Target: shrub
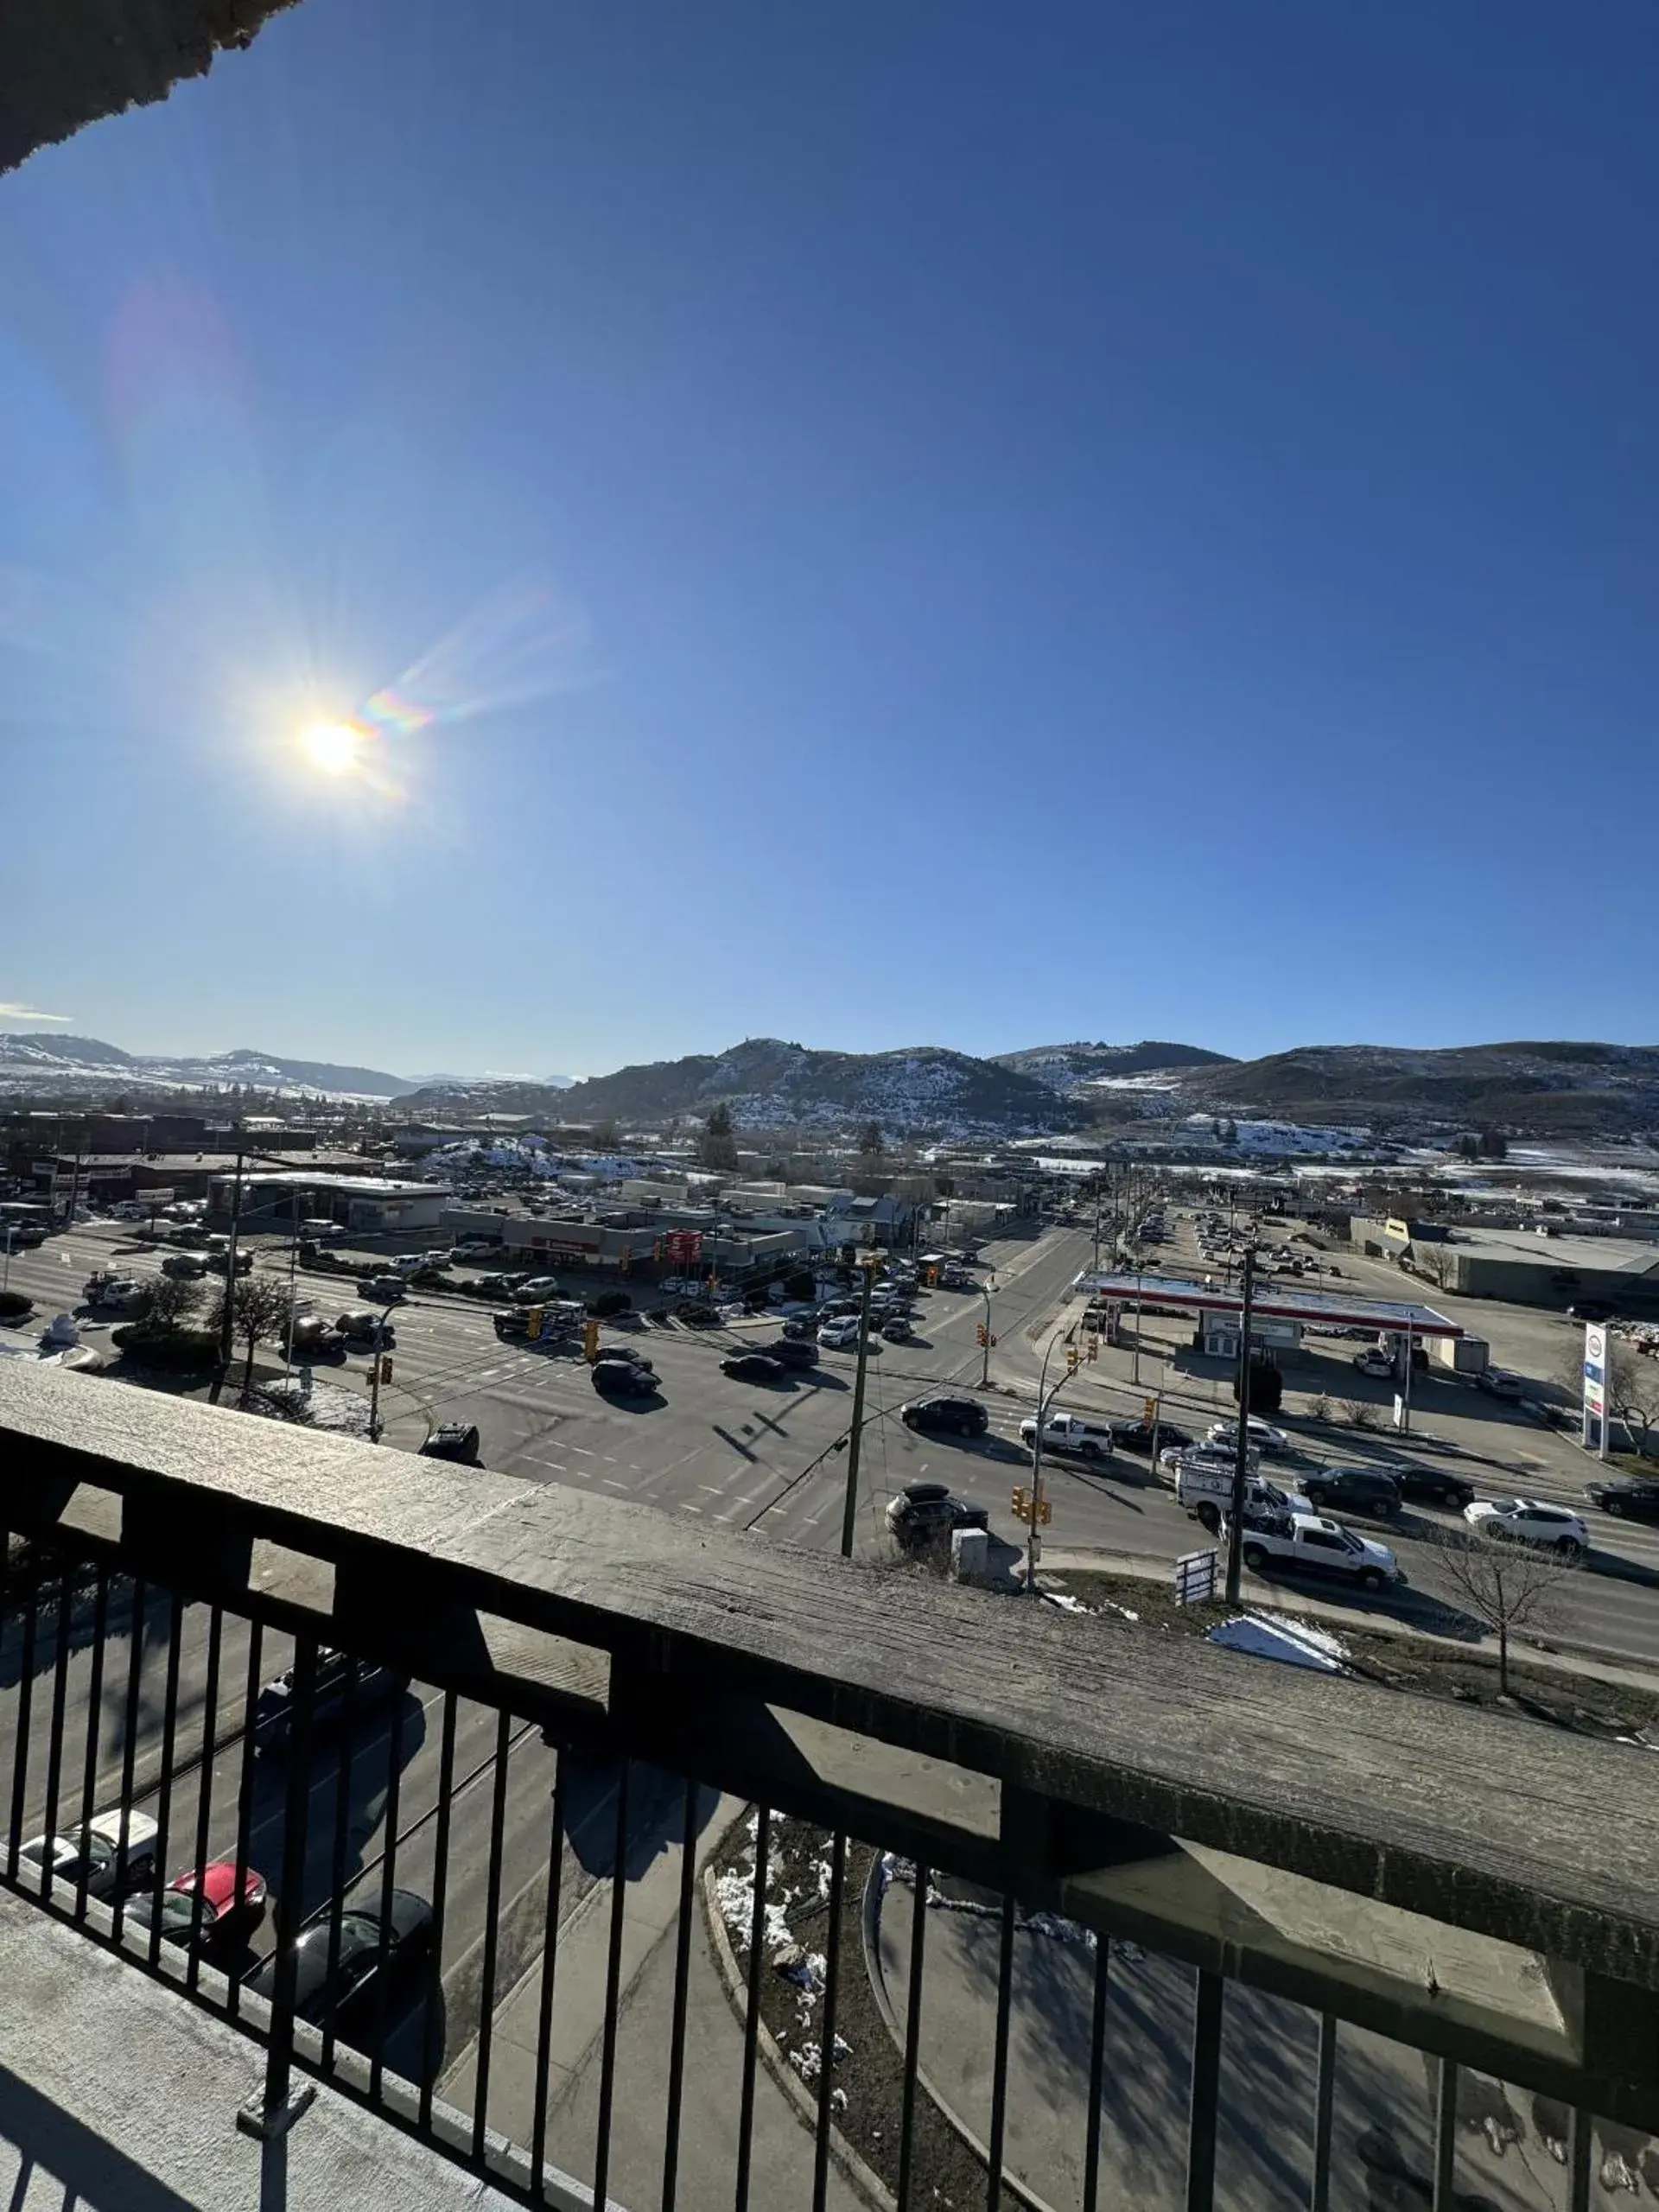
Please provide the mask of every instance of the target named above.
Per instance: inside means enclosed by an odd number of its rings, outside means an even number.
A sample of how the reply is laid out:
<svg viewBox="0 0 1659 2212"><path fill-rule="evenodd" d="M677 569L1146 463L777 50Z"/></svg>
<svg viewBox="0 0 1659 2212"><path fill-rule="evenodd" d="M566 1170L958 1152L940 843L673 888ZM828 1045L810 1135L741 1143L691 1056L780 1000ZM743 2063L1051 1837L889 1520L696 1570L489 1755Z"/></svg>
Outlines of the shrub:
<svg viewBox="0 0 1659 2212"><path fill-rule="evenodd" d="M1377 1408L1368 1401L1351 1400L1344 1402L1343 1409L1348 1421L1355 1427L1369 1429L1376 1425L1377 1418Z"/></svg>
<svg viewBox="0 0 1659 2212"><path fill-rule="evenodd" d="M596 1319L604 1319L632 1310L632 1302L631 1294L619 1291L607 1291L591 1297L586 1301L584 1309L587 1314Z"/></svg>
<svg viewBox="0 0 1659 2212"><path fill-rule="evenodd" d="M136 1359L154 1365L186 1370L211 1368L217 1363L219 1343L213 1332L205 1329L176 1327L138 1322L115 1328L111 1332L111 1344Z"/></svg>
<svg viewBox="0 0 1659 2212"><path fill-rule="evenodd" d="M20 1292L7 1290L0 1294L0 1323L23 1319L32 1310L33 1302L29 1296Z"/></svg>

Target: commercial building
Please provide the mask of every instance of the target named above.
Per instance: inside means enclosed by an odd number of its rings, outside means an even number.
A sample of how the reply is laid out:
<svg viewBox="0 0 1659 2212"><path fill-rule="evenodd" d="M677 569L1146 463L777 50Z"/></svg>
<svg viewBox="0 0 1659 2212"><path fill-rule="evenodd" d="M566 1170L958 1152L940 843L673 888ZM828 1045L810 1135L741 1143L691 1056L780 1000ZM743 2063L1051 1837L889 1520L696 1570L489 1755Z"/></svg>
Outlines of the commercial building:
<svg viewBox="0 0 1659 2212"><path fill-rule="evenodd" d="M1390 1236L1386 1224L1380 1239L1374 1221L1365 1228L1364 1244L1393 1256L1440 1291L1470 1297L1484 1297L1562 1310L1586 1300L1605 1300L1618 1311L1637 1313L1659 1313L1659 1247L1649 1242L1609 1236L1558 1234L1549 1228L1529 1230L1459 1227L1433 1240ZM1363 1249L1358 1221L1352 1230L1357 1247Z"/></svg>
<svg viewBox="0 0 1659 2212"><path fill-rule="evenodd" d="M447 1187L423 1182L397 1181L370 1174L281 1170L244 1173L240 1219L244 1229L289 1227L301 1212L307 1217L328 1217L350 1229L372 1234L436 1228L453 1194ZM215 1173L207 1193L209 1222L228 1223L233 1199L235 1174Z"/></svg>

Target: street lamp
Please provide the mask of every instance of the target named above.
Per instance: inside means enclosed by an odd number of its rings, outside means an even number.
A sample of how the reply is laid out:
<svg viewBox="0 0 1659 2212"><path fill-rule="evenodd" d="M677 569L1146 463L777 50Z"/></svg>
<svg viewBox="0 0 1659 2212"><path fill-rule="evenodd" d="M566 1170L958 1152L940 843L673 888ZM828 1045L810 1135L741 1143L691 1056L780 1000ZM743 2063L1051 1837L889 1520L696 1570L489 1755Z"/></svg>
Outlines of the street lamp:
<svg viewBox="0 0 1659 2212"><path fill-rule="evenodd" d="M994 1282L982 1282L980 1288L985 1305L985 1316L982 1347L982 1390L988 1387L988 1361L992 1341L991 1319L991 1295L995 1287Z"/></svg>
<svg viewBox="0 0 1659 2212"><path fill-rule="evenodd" d="M872 1248L860 1254L858 1262L863 1274L859 1319L857 1351L841 1548L842 1557L852 1556L855 1529L858 1478L861 1457L871 1298L879 1254Z"/></svg>

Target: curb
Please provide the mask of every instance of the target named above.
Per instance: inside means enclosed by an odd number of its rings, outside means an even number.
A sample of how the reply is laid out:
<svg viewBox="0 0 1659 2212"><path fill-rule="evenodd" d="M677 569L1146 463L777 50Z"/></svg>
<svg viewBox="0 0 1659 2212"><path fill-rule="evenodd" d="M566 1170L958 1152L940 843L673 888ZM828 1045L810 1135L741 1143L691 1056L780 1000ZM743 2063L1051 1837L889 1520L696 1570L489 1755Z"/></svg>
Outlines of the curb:
<svg viewBox="0 0 1659 2212"><path fill-rule="evenodd" d="M747 1986L736 1961L715 1891L715 1869L712 1858L704 1868L701 1885L705 1919L721 1981L740 2025L747 2025ZM873 2212L898 2212L896 2200L832 2120L829 2132L830 2152L842 2177ZM762 2019L757 2022L757 2045L769 2073L783 2090L804 2126L816 2136L817 2122L817 2101L784 2056Z"/></svg>
<svg viewBox="0 0 1659 2212"><path fill-rule="evenodd" d="M873 1996L902 2062L905 2044L904 2033L888 1993L880 1956L880 1920L884 1888L880 1878L884 1857L879 1851L873 1859L865 1886L861 1917L866 1967ZM919 2063L919 2053L915 2070L917 2081L945 2121L990 2174L991 2164L989 2150L940 2093ZM1054 2208L1003 2164L1001 2185L1028 2212L1054 2212Z"/></svg>

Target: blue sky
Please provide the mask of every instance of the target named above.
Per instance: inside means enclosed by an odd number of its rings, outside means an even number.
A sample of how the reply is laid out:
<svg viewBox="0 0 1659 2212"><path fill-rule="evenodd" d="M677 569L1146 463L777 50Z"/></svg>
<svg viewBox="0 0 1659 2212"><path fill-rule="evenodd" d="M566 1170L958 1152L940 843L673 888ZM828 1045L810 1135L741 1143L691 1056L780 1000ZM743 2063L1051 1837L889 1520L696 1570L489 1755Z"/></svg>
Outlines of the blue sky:
<svg viewBox="0 0 1659 2212"><path fill-rule="evenodd" d="M767 1033L855 1049L932 1040L982 1052L1070 1037L1177 1037L1245 1054L1310 1040L1656 1036L1651 844L1659 691L1658 16L1648 0L1395 5L836 4L309 0L164 105L100 125L0 181L0 743L9 818L0 995L140 1051L255 1046L396 1068L587 1072ZM324 774L295 741L319 717L365 731L346 775Z"/></svg>

